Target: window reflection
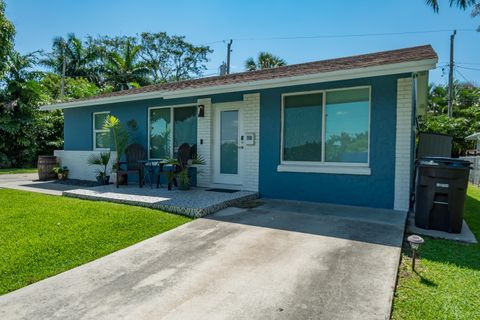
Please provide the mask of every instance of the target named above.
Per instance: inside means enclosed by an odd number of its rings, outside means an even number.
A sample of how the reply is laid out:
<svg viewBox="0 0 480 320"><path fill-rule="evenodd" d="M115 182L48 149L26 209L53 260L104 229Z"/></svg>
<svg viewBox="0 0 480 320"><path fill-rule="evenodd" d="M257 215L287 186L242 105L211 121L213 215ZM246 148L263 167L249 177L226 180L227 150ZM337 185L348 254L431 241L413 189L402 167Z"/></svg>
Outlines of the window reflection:
<svg viewBox="0 0 480 320"><path fill-rule="evenodd" d="M156 159L169 158L170 156L171 145L170 144L171 139L170 112L170 108L164 108L160 109L154 109L150 110L151 114L150 115L150 158Z"/></svg>
<svg viewBox="0 0 480 320"><path fill-rule="evenodd" d="M284 112L284 140L283 159L287 161L321 161L322 120L322 94L297 95L285 97Z"/></svg>
<svg viewBox="0 0 480 320"><path fill-rule="evenodd" d="M354 89L328 92L326 98L326 125L325 161L330 162L363 163L368 163L368 141L369 119L369 89Z"/></svg>

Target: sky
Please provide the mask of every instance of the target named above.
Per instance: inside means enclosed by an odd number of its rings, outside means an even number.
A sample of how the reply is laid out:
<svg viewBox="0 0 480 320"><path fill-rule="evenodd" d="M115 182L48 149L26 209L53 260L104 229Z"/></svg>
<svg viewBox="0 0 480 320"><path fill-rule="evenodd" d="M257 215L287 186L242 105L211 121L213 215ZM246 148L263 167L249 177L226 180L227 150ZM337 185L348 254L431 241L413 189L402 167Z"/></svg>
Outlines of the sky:
<svg viewBox="0 0 480 320"><path fill-rule="evenodd" d="M182 35L194 45L209 44L214 51L210 56L205 75L216 74L221 63L226 60L226 42L233 38L231 72L240 72L244 70L244 62L248 57L257 55L259 51L267 51L276 54L292 64L427 44L431 44L439 56L438 68L430 73L430 81L442 84L447 83L447 68L443 68L449 61L449 41L451 30L458 29L455 44L456 80L480 83L480 32L474 31L480 23L480 17L470 18L470 11L462 11L456 8L449 8L447 0L440 0L440 13L436 15L424 0L305 1L219 0L188 1L140 0L6 0L6 14L16 27L16 49L22 53L43 49L49 51L53 37L74 33L79 37L103 35L134 35L145 31L152 32L164 31L172 35ZM414 32L414 33L390 35L377 35L381 33L401 33Z"/></svg>

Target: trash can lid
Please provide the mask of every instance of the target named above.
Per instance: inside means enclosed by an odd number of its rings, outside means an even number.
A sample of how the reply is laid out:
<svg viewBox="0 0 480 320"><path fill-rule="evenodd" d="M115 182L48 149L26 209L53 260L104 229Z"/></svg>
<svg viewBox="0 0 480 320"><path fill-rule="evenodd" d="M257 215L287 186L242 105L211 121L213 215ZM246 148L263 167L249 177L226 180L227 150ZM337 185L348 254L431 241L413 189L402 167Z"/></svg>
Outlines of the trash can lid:
<svg viewBox="0 0 480 320"><path fill-rule="evenodd" d="M419 164L424 165L442 165L452 167L469 167L471 166L471 162L467 160L463 160L458 158L440 157L424 157L419 159Z"/></svg>

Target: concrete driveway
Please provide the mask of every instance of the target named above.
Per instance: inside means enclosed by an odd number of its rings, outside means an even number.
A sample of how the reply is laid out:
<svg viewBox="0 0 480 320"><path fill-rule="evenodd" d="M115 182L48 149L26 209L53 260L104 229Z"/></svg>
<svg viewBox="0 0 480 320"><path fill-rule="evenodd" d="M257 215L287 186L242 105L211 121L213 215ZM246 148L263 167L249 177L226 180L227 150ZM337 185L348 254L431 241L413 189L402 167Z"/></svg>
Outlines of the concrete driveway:
<svg viewBox="0 0 480 320"><path fill-rule="evenodd" d="M352 207L266 200L264 205L250 210L230 208L187 224L90 263L0 297L0 319L252 319L388 319L395 282L405 220L405 213L388 210L365 209Z"/></svg>

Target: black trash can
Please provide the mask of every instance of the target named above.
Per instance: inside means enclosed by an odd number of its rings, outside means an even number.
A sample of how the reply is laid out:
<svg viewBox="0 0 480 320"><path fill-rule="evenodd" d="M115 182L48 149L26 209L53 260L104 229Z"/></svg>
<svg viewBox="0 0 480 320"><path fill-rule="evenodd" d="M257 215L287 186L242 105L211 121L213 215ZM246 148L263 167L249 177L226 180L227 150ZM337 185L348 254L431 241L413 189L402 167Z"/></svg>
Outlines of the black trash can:
<svg viewBox="0 0 480 320"><path fill-rule="evenodd" d="M471 163L467 161L454 158L448 158L430 157L417 160L416 167L415 206L415 225L420 228L446 231L452 233L460 233L462 228L464 207Z"/></svg>

